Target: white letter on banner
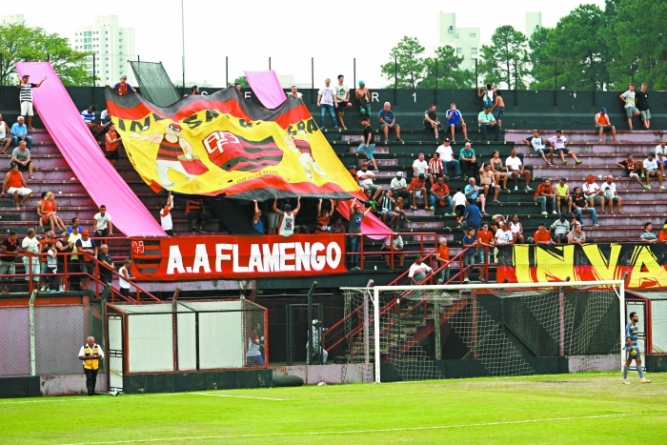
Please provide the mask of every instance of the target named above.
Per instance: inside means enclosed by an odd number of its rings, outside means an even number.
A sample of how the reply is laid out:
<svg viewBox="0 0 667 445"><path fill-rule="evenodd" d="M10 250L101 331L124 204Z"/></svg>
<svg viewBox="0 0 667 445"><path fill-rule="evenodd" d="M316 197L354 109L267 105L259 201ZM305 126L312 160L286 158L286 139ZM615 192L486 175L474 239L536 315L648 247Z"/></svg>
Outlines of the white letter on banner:
<svg viewBox="0 0 667 445"><path fill-rule="evenodd" d="M261 245L263 248L264 272L275 272L279 271L279 251L277 243L272 245L266 244Z"/></svg>
<svg viewBox="0 0 667 445"><path fill-rule="evenodd" d="M239 254L238 252L239 248L238 244L234 244L233 247L233 271L235 272L242 273L246 273L249 271L249 267L245 266L246 267L239 266Z"/></svg>
<svg viewBox="0 0 667 445"><path fill-rule="evenodd" d="M262 261L261 253L258 244L252 244L251 249L250 258L248 267L250 272L253 272L255 268L257 272L264 272Z"/></svg>
<svg viewBox="0 0 667 445"><path fill-rule="evenodd" d="M340 246L335 242L331 242L327 247L327 263L331 269L335 269L339 266L342 256L342 252Z"/></svg>
<svg viewBox="0 0 667 445"><path fill-rule="evenodd" d="M183 265L182 256L178 245L171 245L169 248L169 258L167 266L167 275L173 275L175 270L180 274L185 274L185 269Z"/></svg>
<svg viewBox="0 0 667 445"><path fill-rule="evenodd" d="M227 254L223 254L223 251L232 251L232 244L221 243L223 244L216 244L216 272L223 272L222 262L231 260L231 255Z"/></svg>
<svg viewBox="0 0 667 445"><path fill-rule="evenodd" d="M199 273L199 269L203 267L205 273L211 273L208 255L207 250L205 244L197 244L196 246L194 263L192 267L192 273Z"/></svg>
<svg viewBox="0 0 667 445"><path fill-rule="evenodd" d="M303 243L299 242L295 243L296 257L296 262L295 266L297 271L301 271L303 265L303 270L310 271L310 243Z"/></svg>
<svg viewBox="0 0 667 445"><path fill-rule="evenodd" d="M294 250L294 243L279 243L280 255L280 271L295 271L295 264L287 264L287 260L295 260L295 253L288 254L285 252L289 249Z"/></svg>
<svg viewBox="0 0 667 445"><path fill-rule="evenodd" d="M312 245L310 262L311 262L313 270L318 271L323 270L326 264L326 260L325 255L318 254L326 249L322 243L317 242Z"/></svg>

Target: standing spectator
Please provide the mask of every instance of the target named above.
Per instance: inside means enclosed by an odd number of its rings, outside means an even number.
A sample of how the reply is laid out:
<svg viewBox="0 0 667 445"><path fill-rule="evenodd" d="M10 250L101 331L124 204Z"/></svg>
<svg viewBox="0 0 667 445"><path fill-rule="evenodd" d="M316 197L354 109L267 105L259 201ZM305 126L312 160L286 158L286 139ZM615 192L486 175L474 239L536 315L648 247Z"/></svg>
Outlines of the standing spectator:
<svg viewBox="0 0 667 445"><path fill-rule="evenodd" d="M515 244L523 244L525 241L523 234L523 226L519 219L518 214L514 214L510 223L510 232L512 233Z"/></svg>
<svg viewBox="0 0 667 445"><path fill-rule="evenodd" d="M585 232L583 232L581 223L577 221L573 225L572 231L568 233L567 238L568 244L574 244L581 245L585 243L586 239Z"/></svg>
<svg viewBox="0 0 667 445"><path fill-rule="evenodd" d="M109 249L107 244L101 244L97 257L97 259L100 263L99 267L100 279L105 285L111 284L113 274L112 271L115 271L114 263L108 253Z"/></svg>
<svg viewBox="0 0 667 445"><path fill-rule="evenodd" d="M67 228L67 232L71 234L73 233L75 228L77 229L77 233L80 234L84 229L84 228L80 223L80 219L77 217L73 217L71 220L71 225Z"/></svg>
<svg viewBox="0 0 667 445"><path fill-rule="evenodd" d="M429 266L422 262L422 258L418 255L415 259L409 270L408 276L414 285L420 285L426 278L428 274L433 274L433 269Z"/></svg>
<svg viewBox="0 0 667 445"><path fill-rule="evenodd" d="M391 257L390 259L390 254L384 254L383 256L385 260L386 265L391 268L392 263L391 259L392 258L395 258L395 255L399 255L399 268L403 270L406 253L403 251L404 247L404 242L399 234L395 233L386 237L381 250L389 250L391 253ZM397 252L396 254L393 252Z"/></svg>
<svg viewBox="0 0 667 445"><path fill-rule="evenodd" d="M234 83L234 87L240 94L242 87L242 86L240 82L236 82Z"/></svg>
<svg viewBox="0 0 667 445"><path fill-rule="evenodd" d="M357 171L357 176L358 184L366 191L370 191L373 195L371 200L378 201L382 193L383 190L381 186L374 184L374 180L376 176L373 172L369 171L367 163L362 163L361 170Z"/></svg>
<svg viewBox="0 0 667 445"><path fill-rule="evenodd" d="M86 109L82 110L81 115L82 119L89 129L93 127L95 124L94 125L95 115L95 108L92 104Z"/></svg>
<svg viewBox="0 0 667 445"><path fill-rule="evenodd" d="M363 141L357 149L357 154L363 154L365 158L373 164L373 170L378 171L376 160L374 158L374 152L375 144L373 141L374 136L374 132L370 124L370 118L367 116L362 116L361 123L364 128L363 133Z"/></svg>
<svg viewBox="0 0 667 445"><path fill-rule="evenodd" d="M2 147L2 151L0 151L0 154L4 155L12 141L10 134L10 128L7 123L3 121L1 113L0 116L0 147Z"/></svg>
<svg viewBox="0 0 667 445"><path fill-rule="evenodd" d="M290 92L288 95L288 99L292 98L295 99L302 99L302 93L298 92L298 91L297 87L293 85L291 88Z"/></svg>
<svg viewBox="0 0 667 445"><path fill-rule="evenodd" d="M450 130L451 137L452 143L456 143L455 138L455 134L457 130L464 135L464 142L470 142L467 135L467 126L460 111L456 109L456 104L452 103L447 111L445 116L448 122L447 123Z"/></svg>
<svg viewBox="0 0 667 445"><path fill-rule="evenodd" d="M17 122L13 124L10 130L10 134L14 145L18 146L21 141L25 141L28 149L32 149L32 136L28 136L28 128L25 124L25 120L23 116L18 116Z"/></svg>
<svg viewBox="0 0 667 445"><path fill-rule="evenodd" d="M423 124L423 129L429 132L434 133L435 137L436 143L440 144L439 132L443 129L442 125L437 116L436 109L436 105L432 104L429 109L425 111L424 115Z"/></svg>
<svg viewBox="0 0 667 445"><path fill-rule="evenodd" d="M485 222L481 225L481 229L477 232L478 249L480 266L480 277L482 277L481 282L486 282L487 268L483 266L491 262L491 257L490 252L495 246L495 236L492 231L489 230L489 224Z"/></svg>
<svg viewBox="0 0 667 445"><path fill-rule="evenodd" d="M413 177L417 177L423 175L426 179L430 179L429 166L429 162L426 161L424 153L419 153L418 158L413 162L412 167L413 173ZM432 179L431 182L432 184Z"/></svg>
<svg viewBox="0 0 667 445"><path fill-rule="evenodd" d="M119 153L118 151L122 138L117 134L116 129L114 124L111 124L105 136L105 158L109 160L113 166L115 163L118 158L119 160Z"/></svg>
<svg viewBox="0 0 667 445"><path fill-rule="evenodd" d="M17 235L15 231L11 231L8 237L2 242L2 255L0 255L0 282L2 282L2 293L9 293L9 285L14 279L3 275L15 275L15 265L16 257L20 250L20 246L18 240Z"/></svg>
<svg viewBox="0 0 667 445"><path fill-rule="evenodd" d="M320 109L321 113L320 129L325 130L325 120L326 114L329 114L333 123L334 129L338 129L335 112L334 110L336 106L336 90L330 86L331 78L325 78L325 86L318 91L317 101L317 105Z"/></svg>
<svg viewBox="0 0 667 445"><path fill-rule="evenodd" d="M539 135L539 131L537 129L533 131L533 136L527 138L522 141L533 148L536 154L537 154L543 159L547 166L551 166L555 165L553 161L553 156L554 152L553 147L546 148L545 140ZM544 152L548 150L549 155L549 159L548 161Z"/></svg>
<svg viewBox="0 0 667 445"><path fill-rule="evenodd" d="M467 198L460 187L458 187L456 192L452 198L456 219L457 224L456 228L461 228L461 223L463 219L466 207L467 202Z"/></svg>
<svg viewBox="0 0 667 445"><path fill-rule="evenodd" d="M556 130L556 136L549 138L548 142L556 153L559 155L563 165L567 165L564 155L567 154L574 159L576 164L578 165L582 163L577 157L575 153L571 151L567 147L568 139L562 136L562 130Z"/></svg>
<svg viewBox="0 0 667 445"><path fill-rule="evenodd" d="M17 164L20 170L28 170L29 177L27 178L30 180L34 180L33 172L33 168L32 161L29 148L28 150L26 141L20 141L19 146L14 149L12 153L11 163Z"/></svg>
<svg viewBox="0 0 667 445"><path fill-rule="evenodd" d="M647 221L644 225L644 230L641 235L640 238L642 242L653 244L657 242L657 236L652 231L653 228L652 223L648 222Z"/></svg>
<svg viewBox="0 0 667 445"><path fill-rule="evenodd" d="M581 221L583 212L586 212L590 214L593 224L595 227L599 226L597 215L595 208L588 206L588 201L585 196L581 192L581 188L575 187L573 191L572 201L573 203L573 212L580 223Z"/></svg>
<svg viewBox="0 0 667 445"><path fill-rule="evenodd" d="M444 181L444 179L441 175L438 179L436 184L431 188L430 199L430 203L432 207L438 206L445 207L445 212L448 214L453 212L453 205L452 196L450 196L450 189Z"/></svg>
<svg viewBox="0 0 667 445"><path fill-rule="evenodd" d="M349 261L350 266L350 270L360 270L359 263L360 265L360 255L357 254L360 252L360 243L362 239L362 219L371 211L372 207L368 207L365 211L362 205L355 200L352 202L352 212L350 216L349 224L347 233L351 236L348 236L349 246L348 252L351 253Z"/></svg>
<svg viewBox="0 0 667 445"><path fill-rule="evenodd" d="M619 96L621 101L624 102L624 106L626 113L628 125L630 130L633 130L633 125L632 120L633 116L639 116L640 113L636 106L636 100L635 87L634 83L630 83L628 90Z"/></svg>
<svg viewBox="0 0 667 445"><path fill-rule="evenodd" d="M394 196L397 198L410 199L411 193L408 189L407 181L405 179L402 172L397 172L396 176L391 180L390 187L392 191Z"/></svg>
<svg viewBox="0 0 667 445"><path fill-rule="evenodd" d="M204 226L209 219L209 215L204 202L203 199L186 199L185 214L186 219L190 221L192 233L198 232L201 233L206 233Z"/></svg>
<svg viewBox="0 0 667 445"><path fill-rule="evenodd" d="M499 129L502 125L502 118L504 114L505 108L504 99L503 101L502 95L500 90L495 90L496 96L493 108L494 115L497 121Z"/></svg>
<svg viewBox="0 0 667 445"><path fill-rule="evenodd" d="M112 219L110 214L106 212L106 206L102 204L99 208L99 212L94 215L93 220L93 228L95 232L95 236L100 237L113 236L113 226Z"/></svg>
<svg viewBox="0 0 667 445"><path fill-rule="evenodd" d="M273 207L273 211L278 214L282 218L279 225L278 234L285 237L291 236L294 232L296 224L295 223L296 217L300 210L300 201L301 197L299 196L297 199L297 206L293 211L289 204L285 204L282 210L278 209L277 204L277 198L274 199Z"/></svg>
<svg viewBox="0 0 667 445"><path fill-rule="evenodd" d="M123 74L120 78L120 81L113 86L108 84L108 87L112 89L117 94L121 96L127 95L130 92L137 92L127 81L127 75Z"/></svg>
<svg viewBox="0 0 667 445"><path fill-rule="evenodd" d="M174 207L174 202L172 194L169 189L167 192L167 198L164 205L160 211L160 220L162 228L168 236L174 236L172 215L171 213Z"/></svg>
<svg viewBox="0 0 667 445"><path fill-rule="evenodd" d="M69 257L69 271L74 275L70 275L70 281L72 285L71 289L76 290L81 290L80 286L81 276L77 274L81 272L80 261L80 257L76 246L78 241L82 239L82 236L79 229L81 227L78 223L78 218L76 218L77 223L70 226L71 232L68 229L69 236L67 242L72 244L72 253L74 254Z"/></svg>
<svg viewBox="0 0 667 445"><path fill-rule="evenodd" d="M380 204L380 216L383 222L391 227L398 218L399 214L394 211L395 205L395 201L393 198L393 192L390 190L388 190L381 199ZM387 218L389 218L389 222L387 224Z"/></svg>
<svg viewBox="0 0 667 445"><path fill-rule="evenodd" d="M318 211L317 216L315 233L330 233L330 223L335 210L335 205L333 200L329 200L330 204L329 209L323 208L322 205L322 199L320 198L318 202L317 211Z"/></svg>
<svg viewBox="0 0 667 445"><path fill-rule="evenodd" d="M462 165L462 169L464 173L465 179L467 179L470 177L474 177L477 172L479 167L476 162L475 150L471 146L471 142L466 142L464 148L461 149L459 155L459 161Z"/></svg>
<svg viewBox="0 0 667 445"><path fill-rule="evenodd" d="M491 83L486 83L486 89L482 91L481 87L478 87L478 97L483 98L483 103L485 108L491 109L494 105L496 101L495 96L496 90L493 88Z"/></svg>
<svg viewBox="0 0 667 445"><path fill-rule="evenodd" d="M487 132L493 132L495 136L495 141L498 141L500 136L500 128L497 124L496 120L492 112L492 106L488 106L478 114L478 122L482 135L482 141L486 141Z"/></svg>
<svg viewBox="0 0 667 445"><path fill-rule="evenodd" d="M566 218L565 214L561 214L558 220L557 220L549 227L553 232L553 238L555 242L559 244L563 244L567 243L567 235L570 230L570 222ZM585 198L583 202L585 205Z"/></svg>
<svg viewBox="0 0 667 445"><path fill-rule="evenodd" d="M346 109L352 107L352 105L350 102L350 94L348 86L344 84L344 75L341 74L337 76L338 83L336 86L336 91L337 113L338 119L340 126L343 130L347 130L343 118L344 113Z"/></svg>
<svg viewBox="0 0 667 445"><path fill-rule="evenodd" d="M32 273L32 278L35 283L39 282L40 266L40 258L39 256L41 248L40 241L36 238L34 229L28 229L26 237L22 240L21 247L24 255L22 259L26 275L25 281L30 281L30 276Z"/></svg>
<svg viewBox="0 0 667 445"><path fill-rule="evenodd" d="M440 272L440 277L437 282L437 284L442 284L448 282L450 278L450 271L449 267L450 259L450 254L449 249L447 246L447 240L444 236L439 239L439 244L438 248L435 253L435 259L438 263L439 267L443 267Z"/></svg>
<svg viewBox="0 0 667 445"><path fill-rule="evenodd" d="M129 297L130 291L130 281L136 278L130 275L131 267L131 259L127 258L122 265L118 271L119 275L119 286L120 294L126 297Z"/></svg>
<svg viewBox="0 0 667 445"><path fill-rule="evenodd" d="M475 233L477 228L473 227L469 227L465 229L465 234L462 241L462 245L463 249L466 249L463 256L463 263L464 267L463 272L463 280L465 283L469 283L469 266L471 266L475 263L476 253L477 255L476 246L479 242Z"/></svg>
<svg viewBox="0 0 667 445"><path fill-rule="evenodd" d="M310 346L307 340L306 348L308 356L307 363L309 365L314 364L320 355L322 359L321 363L325 366L328 358L328 351L323 347L322 334L327 329L323 329L322 324L316 319L312 319L312 337L313 343L312 350L314 355L310 356Z"/></svg>
<svg viewBox="0 0 667 445"><path fill-rule="evenodd" d="M599 141L600 143L604 142L604 132L611 132L613 137L613 142L618 142L616 135L616 130L615 126L611 125L610 119L607 113L607 109L603 106L598 114L595 115L595 127L598 132Z"/></svg>
<svg viewBox="0 0 667 445"><path fill-rule="evenodd" d="M384 135L384 143L387 144L388 143L389 131L393 130L396 136L396 141L403 142L400 136L400 126L401 125L397 124L395 115L393 111L391 111L391 105L389 102L385 102L382 110L378 114L381 129Z"/></svg>
<svg viewBox="0 0 667 445"><path fill-rule="evenodd" d="M503 166L502 159L501 161L499 151L495 150L489 163L494 174L494 181L499 187L502 179L502 189L507 189L507 185L508 177L507 168Z"/></svg>
<svg viewBox="0 0 667 445"><path fill-rule="evenodd" d="M40 292L45 292L47 291L56 292L58 288L57 283L58 280L56 275L57 273L57 255L55 247L55 242L58 240L53 231L48 231L40 241L41 259L41 269L40 280L37 286L40 288Z"/></svg>
<svg viewBox="0 0 667 445"><path fill-rule="evenodd" d="M428 192L425 181L425 177L422 173L419 176L414 178L411 182L408 188L412 195L411 200L412 204L411 208L414 210L417 210L417 198L423 197L424 203L424 208L429 210L429 203Z"/></svg>
<svg viewBox="0 0 667 445"><path fill-rule="evenodd" d="M28 126L30 131L34 131L32 124L33 115L34 115L32 92L32 88L39 88L46 79L46 75L38 84L30 83L29 79L30 75L24 74L19 81L18 87L20 91L19 95L21 110L21 114L28 117Z"/></svg>
<svg viewBox="0 0 667 445"><path fill-rule="evenodd" d="M110 123L111 125L111 118L109 114L107 109L105 109L101 112L100 117L100 121L103 126L108 126Z"/></svg>
<svg viewBox="0 0 667 445"><path fill-rule="evenodd" d="M246 355L246 362L247 366L264 366L264 360L261 351L263 345L264 337L259 334L263 332L261 328L260 323L256 323L254 327L250 332L248 338L248 345Z"/></svg>
<svg viewBox="0 0 667 445"><path fill-rule="evenodd" d="M655 148L656 162L657 162L663 176L664 178L665 172L664 168L667 163L667 147L664 137L660 142Z"/></svg>
<svg viewBox="0 0 667 445"><path fill-rule="evenodd" d="M27 188L27 184L16 163L12 163L11 170L7 173L3 182L2 191L0 195L4 195L6 193L12 196L14 204L17 208L23 207L26 200L32 196L32 189Z"/></svg>
<svg viewBox="0 0 667 445"><path fill-rule="evenodd" d="M94 273L95 267L94 259L96 259L98 254L98 247L96 242L89 235L89 231L84 229L81 233L81 238L77 240L75 245L77 250L80 255L79 261L81 272L91 275ZM83 275L81 279L81 287L86 290L89 280L88 275Z"/></svg>
<svg viewBox="0 0 667 445"><path fill-rule="evenodd" d="M646 183L645 189L651 189L650 184L650 177L657 177L660 186L658 187L662 190L666 188L663 185L663 175L658 166L653 153L649 151L647 158L643 162L643 170L645 175Z"/></svg>
<svg viewBox="0 0 667 445"><path fill-rule="evenodd" d="M261 218L262 214L261 210L259 209L257 200L253 200L254 206L254 211L252 221L252 226L255 231L260 234L264 236L264 230L263 223ZM321 199L320 204L321 206Z"/></svg>
<svg viewBox="0 0 667 445"><path fill-rule="evenodd" d="M540 204L543 216L548 215L547 207L547 203L548 203L553 215L557 214L556 210L557 206L555 194L549 178L545 178L541 184L537 188L534 194L534 201Z"/></svg>
<svg viewBox="0 0 667 445"><path fill-rule="evenodd" d="M104 353L101 346L95 343L95 337L89 336L85 345L81 347L78 356L79 359L83 361L83 366L86 379L86 385L89 396L93 396L95 393L96 380L99 366L99 361L104 358Z"/></svg>
<svg viewBox="0 0 667 445"><path fill-rule="evenodd" d="M49 222L52 230L67 230L61 218L57 214L57 204L54 198L54 193L49 191L46 194L42 202L41 218L43 223Z"/></svg>
<svg viewBox="0 0 667 445"><path fill-rule="evenodd" d="M491 165L487 163L482 163L482 166L479 171L480 179L480 183L483 188L483 193L486 199L488 199L490 193L493 193L493 203L499 203L498 197L501 189L499 185L494 182L495 178L495 174L491 169Z"/></svg>
<svg viewBox="0 0 667 445"><path fill-rule="evenodd" d="M546 230L546 225L542 221L539 225L538 230L534 231L533 238L535 244L545 244L549 245L554 243L551 238L550 232Z"/></svg>
<svg viewBox="0 0 667 445"><path fill-rule="evenodd" d="M517 156L516 149L511 149L510 156L506 159L505 164L508 170L508 175L512 175L514 186L513 190L518 192L518 180L523 177L525 180L525 191L531 191L532 189L529 185L531 177L531 172L525 169L520 158Z"/></svg>
<svg viewBox="0 0 667 445"><path fill-rule="evenodd" d="M450 144L450 140L447 138L445 138L442 144L436 149L436 153L438 153L440 158L443 163L444 171L445 176L449 176L449 172L448 168L453 166L455 173L455 177L460 179L461 175L461 171L460 162L454 158L452 146L451 148Z"/></svg>
<svg viewBox="0 0 667 445"><path fill-rule="evenodd" d="M464 214L465 223L467 228L473 227L475 230L479 230L481 225L481 220L482 216L479 209L476 204L475 205L472 197L468 197L466 201L466 206Z"/></svg>
<svg viewBox="0 0 667 445"><path fill-rule="evenodd" d="M63 273L67 272L69 277L62 275L59 277L60 283L59 291L63 292L67 290L65 284L67 278L71 278L68 274L73 271L73 260L71 254L74 249L74 243L69 241L70 236L65 230L57 241L55 246L57 251L58 272Z"/></svg>
<svg viewBox="0 0 667 445"><path fill-rule="evenodd" d="M557 214L566 213L560 211L563 205L567 205L567 214L572 213L572 199L569 192L569 187L566 182L568 181L565 177L561 177L559 183L555 187L555 198Z"/></svg>
<svg viewBox="0 0 667 445"><path fill-rule="evenodd" d="M663 226L659 233L658 237L658 241L661 242L665 242L667 246L667 219L666 219L663 224Z"/></svg>
<svg viewBox="0 0 667 445"><path fill-rule="evenodd" d="M359 103L359 110L362 115L371 116L371 97L370 92L366 86L364 80L358 80L358 87L355 91L355 97Z"/></svg>
<svg viewBox="0 0 667 445"><path fill-rule="evenodd" d="M640 113L641 118L643 126L646 130L650 128L650 124L651 116L648 101L648 94L646 93L647 87L647 83L642 83L640 91L635 93L636 102L636 106Z"/></svg>
<svg viewBox="0 0 667 445"><path fill-rule="evenodd" d="M488 216L486 212L486 198L482 192L484 188L477 185L475 178L468 179L468 183L463 190L467 198L472 202L478 202L482 204L482 213L484 216ZM479 230L479 225L477 227Z"/></svg>
<svg viewBox="0 0 667 445"><path fill-rule="evenodd" d="M444 167L439 155L436 151L432 157L429 161L428 166L428 170L430 174L431 185L435 180L444 176Z"/></svg>
<svg viewBox="0 0 667 445"><path fill-rule="evenodd" d="M626 172L627 176L633 179L641 186L645 189L647 189L647 185L643 183L640 179L639 173L641 173L643 178L645 175L642 173L643 169L643 165L642 161L634 161L632 153L628 153L625 160L618 162L617 165L622 168Z"/></svg>
<svg viewBox="0 0 667 445"><path fill-rule="evenodd" d="M613 175L608 175L605 182L602 184L601 189L602 194L605 200L608 204L610 212L613 216L614 213L613 204L616 203L618 215L622 213L622 199L617 192L616 185L613 181Z"/></svg>

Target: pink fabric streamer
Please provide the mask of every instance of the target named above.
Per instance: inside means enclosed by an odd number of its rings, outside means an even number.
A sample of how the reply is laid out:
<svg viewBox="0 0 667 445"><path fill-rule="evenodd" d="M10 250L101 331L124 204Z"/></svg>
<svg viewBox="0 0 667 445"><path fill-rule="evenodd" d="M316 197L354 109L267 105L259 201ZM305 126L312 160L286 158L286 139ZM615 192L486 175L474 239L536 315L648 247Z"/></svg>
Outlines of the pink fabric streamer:
<svg viewBox="0 0 667 445"><path fill-rule="evenodd" d="M46 77L41 87L33 90L33 102L39 113L42 121L62 154L78 179L84 186L96 205L105 204L116 228L127 236L166 236L165 232L124 180L105 158L103 154L59 78L49 62L24 62L15 64L20 75L29 74L33 83L37 83Z"/></svg>
<svg viewBox="0 0 667 445"><path fill-rule="evenodd" d="M276 74L273 70L268 71L244 71L245 77L253 91L265 108L269 109L273 109L284 103L287 98L283 90Z"/></svg>
<svg viewBox="0 0 667 445"><path fill-rule="evenodd" d="M394 232L382 222L376 215L370 213L362 219L361 232L366 236L372 239L380 240L385 238ZM340 201L335 208L340 215L349 220L350 216L350 206L353 200L348 201Z"/></svg>

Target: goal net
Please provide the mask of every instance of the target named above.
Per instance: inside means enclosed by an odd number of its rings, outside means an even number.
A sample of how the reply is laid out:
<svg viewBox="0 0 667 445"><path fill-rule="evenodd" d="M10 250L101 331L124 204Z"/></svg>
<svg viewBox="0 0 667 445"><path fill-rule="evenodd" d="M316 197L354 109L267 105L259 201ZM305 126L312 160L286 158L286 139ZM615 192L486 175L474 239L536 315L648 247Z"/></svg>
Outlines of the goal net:
<svg viewBox="0 0 667 445"><path fill-rule="evenodd" d="M602 370L608 371L621 369L625 309L624 286L622 281L590 282L478 284L427 286L382 286L363 288L344 288L346 321L345 328L349 359L353 363L373 363L374 381L400 381L479 376L506 376Z"/></svg>

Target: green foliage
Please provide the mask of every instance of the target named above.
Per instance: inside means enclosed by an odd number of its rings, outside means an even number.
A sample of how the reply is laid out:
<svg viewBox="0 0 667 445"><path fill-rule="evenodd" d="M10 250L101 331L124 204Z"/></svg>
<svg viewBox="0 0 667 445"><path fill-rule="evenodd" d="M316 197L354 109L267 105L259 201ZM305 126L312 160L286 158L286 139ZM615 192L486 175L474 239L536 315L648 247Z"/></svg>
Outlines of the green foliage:
<svg viewBox="0 0 667 445"><path fill-rule="evenodd" d="M70 47L69 40L54 33L50 34L41 28L31 28L22 23L18 24L0 24L0 52L2 59L0 66L0 83L4 85L14 84L16 80L15 76L16 72L15 62L34 61L50 61L63 83L68 86L85 86L92 85L94 79L86 69L86 62L90 54L74 50Z"/></svg>
<svg viewBox="0 0 667 445"><path fill-rule="evenodd" d="M388 80L395 82L398 88L408 88L412 89L417 88L419 84L424 78L426 70L424 55L425 48L420 44L418 39L404 36L401 40L390 52L390 62L381 66L382 75Z"/></svg>
<svg viewBox="0 0 667 445"><path fill-rule="evenodd" d="M528 67L528 40L522 32L515 30L510 24L497 28L492 37L492 46L483 45L481 53L482 63L478 66L487 83L495 83L504 82L508 89L516 88L523 89L526 87L526 77L529 72Z"/></svg>
<svg viewBox="0 0 667 445"><path fill-rule="evenodd" d="M436 53L434 57L425 59L426 72L425 77L419 84L419 88L434 88L436 87L444 89L462 89L474 87L475 82L474 77L474 73L469 70L461 70L459 65L463 62L463 57L457 57L453 47L447 45L436 48Z"/></svg>
<svg viewBox="0 0 667 445"><path fill-rule="evenodd" d="M249 88L250 86L245 76L238 76L240 77L235 78L233 82L232 83L228 83L228 87L233 86L237 83L240 83L242 88Z"/></svg>

